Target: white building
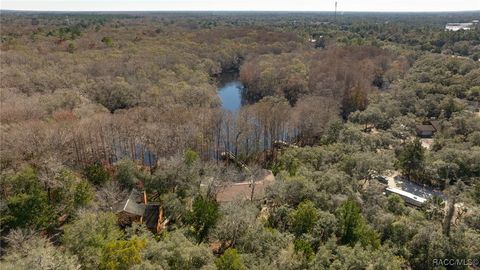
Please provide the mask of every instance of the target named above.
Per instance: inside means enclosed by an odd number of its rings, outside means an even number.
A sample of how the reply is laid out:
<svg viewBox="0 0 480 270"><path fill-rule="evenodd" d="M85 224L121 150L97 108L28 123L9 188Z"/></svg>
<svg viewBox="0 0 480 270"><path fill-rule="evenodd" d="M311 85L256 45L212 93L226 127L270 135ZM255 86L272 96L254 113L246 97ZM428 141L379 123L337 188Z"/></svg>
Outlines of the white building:
<svg viewBox="0 0 480 270"><path fill-rule="evenodd" d="M405 191L400 189L394 188L387 188L385 189L386 195L395 194L399 195L405 202L414 206L420 207L428 200L424 198Z"/></svg>
<svg viewBox="0 0 480 270"><path fill-rule="evenodd" d="M475 26L474 27L474 22L469 22L471 23L447 23L445 27L445 30L448 31L453 31L466 30L464 31L472 30Z"/></svg>

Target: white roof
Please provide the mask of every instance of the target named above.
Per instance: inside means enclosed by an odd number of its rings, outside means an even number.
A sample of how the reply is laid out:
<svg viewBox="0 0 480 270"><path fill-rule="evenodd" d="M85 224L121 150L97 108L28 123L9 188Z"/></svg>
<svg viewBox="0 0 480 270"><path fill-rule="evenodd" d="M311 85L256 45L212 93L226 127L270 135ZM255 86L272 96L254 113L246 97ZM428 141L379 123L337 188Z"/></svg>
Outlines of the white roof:
<svg viewBox="0 0 480 270"><path fill-rule="evenodd" d="M428 200L424 198L402 190L401 189L393 188L386 188L386 190L400 195L403 196L410 198L419 202L423 203Z"/></svg>
<svg viewBox="0 0 480 270"><path fill-rule="evenodd" d="M463 30L471 30L474 24L475 23L471 22L469 23L447 23L445 27L446 30L454 31Z"/></svg>

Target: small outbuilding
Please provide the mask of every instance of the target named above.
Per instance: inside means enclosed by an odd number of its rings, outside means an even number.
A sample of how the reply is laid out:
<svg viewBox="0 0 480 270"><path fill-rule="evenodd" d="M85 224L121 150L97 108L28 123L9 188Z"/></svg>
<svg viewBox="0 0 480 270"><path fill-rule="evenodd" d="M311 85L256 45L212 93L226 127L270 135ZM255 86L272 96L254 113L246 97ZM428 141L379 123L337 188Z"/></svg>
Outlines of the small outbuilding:
<svg viewBox="0 0 480 270"><path fill-rule="evenodd" d="M433 136L436 130L432 125L416 125L416 132L419 137L425 138L429 138Z"/></svg>
<svg viewBox="0 0 480 270"><path fill-rule="evenodd" d="M117 211L118 221L121 226L125 226L134 222L142 222L142 218L144 214L145 210L145 205L142 200L142 193L133 188L126 201L122 203L118 206Z"/></svg>
<svg viewBox="0 0 480 270"><path fill-rule="evenodd" d="M416 125L416 130L417 136L424 138L431 138L435 133L436 132L440 130L440 125L439 121L435 120L429 120L420 125Z"/></svg>
<svg viewBox="0 0 480 270"><path fill-rule="evenodd" d="M164 228L164 224L163 209L159 203L147 203L147 196L145 192L141 192L133 189L129 195L126 201L119 206L117 210L117 214L118 220L119 225L123 227L129 226L135 222L143 224L149 229L154 232L159 232Z"/></svg>

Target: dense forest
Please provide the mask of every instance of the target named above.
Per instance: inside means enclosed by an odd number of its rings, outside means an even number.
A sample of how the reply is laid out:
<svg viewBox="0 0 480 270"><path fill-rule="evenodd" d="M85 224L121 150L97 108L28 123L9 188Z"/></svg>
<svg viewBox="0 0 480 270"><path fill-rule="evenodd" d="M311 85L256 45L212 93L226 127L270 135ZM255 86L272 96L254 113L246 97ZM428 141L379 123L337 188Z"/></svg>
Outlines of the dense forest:
<svg viewBox="0 0 480 270"><path fill-rule="evenodd" d="M445 31L445 23L479 20L479 12L447 13L346 13L336 16L330 13L209 12L145 13L43 13L2 11L0 22L0 193L0 269L9 269L435 269L478 269L480 256L480 27L477 23L471 30ZM243 85L241 109L233 113L225 110L217 92L221 75L234 72ZM433 192L422 205L406 204L400 195L386 195L386 176L390 184L398 180ZM433 127L432 136L418 136L427 127ZM248 181L247 197L237 191ZM459 259L456 264L444 259Z"/></svg>

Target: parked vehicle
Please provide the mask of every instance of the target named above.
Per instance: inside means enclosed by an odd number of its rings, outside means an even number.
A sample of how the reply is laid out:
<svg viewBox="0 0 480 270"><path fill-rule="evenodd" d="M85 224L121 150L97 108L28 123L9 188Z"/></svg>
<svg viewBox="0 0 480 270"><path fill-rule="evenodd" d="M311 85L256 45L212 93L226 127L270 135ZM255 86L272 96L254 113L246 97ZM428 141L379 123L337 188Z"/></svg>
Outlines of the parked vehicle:
<svg viewBox="0 0 480 270"><path fill-rule="evenodd" d="M378 175L380 176L376 176L375 179L384 184L387 184L388 186L388 179L384 176Z"/></svg>

